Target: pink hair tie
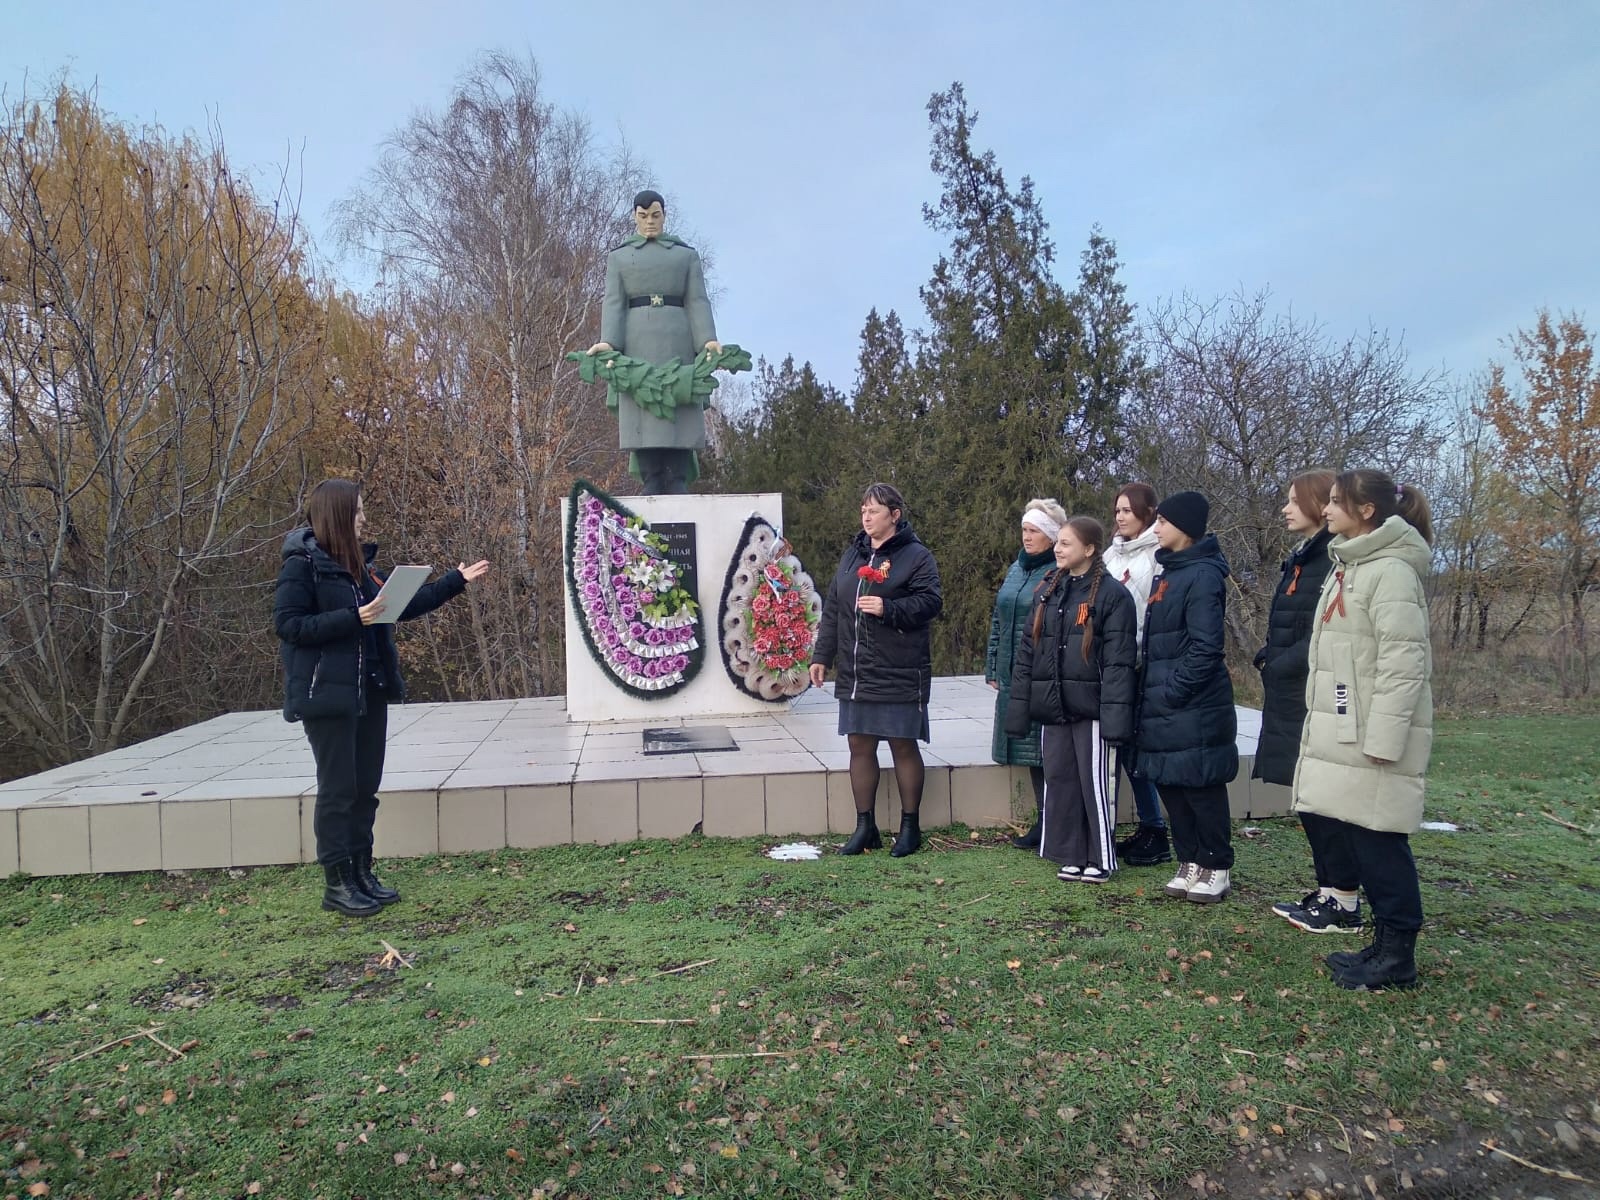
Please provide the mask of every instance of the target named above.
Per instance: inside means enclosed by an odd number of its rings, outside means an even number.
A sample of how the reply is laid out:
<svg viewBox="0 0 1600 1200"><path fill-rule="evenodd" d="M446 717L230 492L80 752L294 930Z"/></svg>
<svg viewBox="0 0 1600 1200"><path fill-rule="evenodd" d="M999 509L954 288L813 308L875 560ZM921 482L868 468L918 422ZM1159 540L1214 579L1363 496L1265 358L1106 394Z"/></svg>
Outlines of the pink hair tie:
<svg viewBox="0 0 1600 1200"><path fill-rule="evenodd" d="M1395 490L1395 497L1397 501L1403 500L1405 484L1397 484Z"/></svg>

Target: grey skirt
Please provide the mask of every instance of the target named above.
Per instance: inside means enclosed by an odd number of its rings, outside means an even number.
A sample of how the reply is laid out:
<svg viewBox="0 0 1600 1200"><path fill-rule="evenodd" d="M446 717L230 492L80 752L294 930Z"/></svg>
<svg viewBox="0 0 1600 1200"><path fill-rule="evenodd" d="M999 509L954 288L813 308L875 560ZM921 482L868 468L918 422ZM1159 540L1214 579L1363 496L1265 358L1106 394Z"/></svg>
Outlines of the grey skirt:
<svg viewBox="0 0 1600 1200"><path fill-rule="evenodd" d="M839 698L838 732L842 735L854 734L890 738L919 739L924 742L930 741L929 718L926 706L915 702L901 702L891 703L855 701Z"/></svg>

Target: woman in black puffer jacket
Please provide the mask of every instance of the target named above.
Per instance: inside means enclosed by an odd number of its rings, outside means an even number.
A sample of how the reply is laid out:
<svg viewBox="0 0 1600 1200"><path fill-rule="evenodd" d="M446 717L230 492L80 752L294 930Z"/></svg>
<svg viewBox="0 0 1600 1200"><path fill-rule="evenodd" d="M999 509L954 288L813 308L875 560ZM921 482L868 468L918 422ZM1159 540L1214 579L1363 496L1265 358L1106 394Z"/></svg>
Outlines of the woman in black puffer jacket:
<svg viewBox="0 0 1600 1200"><path fill-rule="evenodd" d="M1144 671L1138 739L1139 766L1156 784L1166 809L1179 871L1163 890L1170 897L1214 904L1228 896L1233 855L1227 785L1237 774L1237 722L1232 685L1224 657L1227 565L1215 534L1206 532L1210 503L1197 492L1177 492L1157 507L1157 571L1144 622Z"/></svg>
<svg viewBox="0 0 1600 1200"><path fill-rule="evenodd" d="M812 684L820 688L830 667L836 667L835 695L839 703L839 732L849 739L851 789L857 813L857 828L840 852L851 855L882 846L872 807L879 779L877 748L880 739L888 739L902 806L901 826L891 853L896 858L914 853L920 845L919 811L925 768L916 742L929 740L928 704L932 674L930 625L942 609L941 583L936 561L904 519L905 502L896 488L877 482L866 489L861 506L862 529L846 548L824 602L810 672Z"/></svg>
<svg viewBox="0 0 1600 1200"><path fill-rule="evenodd" d="M1136 698L1137 610L1130 592L1104 570L1105 528L1091 517L1073 516L1062 525L1055 546L1056 569L1041 586L1013 665L1011 697L1006 714L1006 731L1026 731L1032 721L1040 723L1045 780L1039 855L1061 865L1060 880L1103 883L1115 868L1115 799L1110 766L1110 748L1127 746L1133 739Z"/></svg>
<svg viewBox="0 0 1600 1200"><path fill-rule="evenodd" d="M1328 547L1332 537L1324 516L1336 477L1330 470L1309 470L1292 478L1283 512L1288 529L1303 538L1285 561L1269 615L1266 643L1254 658L1263 682L1262 724L1252 777L1289 787L1293 783L1307 711L1306 688L1309 671L1308 655L1323 585L1333 566ZM1308 811L1299 815L1311 850L1317 887L1298 900L1275 903L1272 911L1298 927L1315 933L1360 931L1359 866L1348 851L1347 840L1336 832L1338 822Z"/></svg>
<svg viewBox="0 0 1600 1200"><path fill-rule="evenodd" d="M302 723L316 763L318 782L314 821L318 858L325 875L324 909L354 916L369 916L400 897L372 873L372 845L385 750L388 705L405 699L392 622L423 616L451 599L488 570L488 563L463 564L419 590L401 614L386 614L377 596L384 581L371 567L378 547L360 542L366 520L357 483L328 479L311 492L306 511L307 525L292 530L284 540L273 617L285 669L285 719Z"/></svg>

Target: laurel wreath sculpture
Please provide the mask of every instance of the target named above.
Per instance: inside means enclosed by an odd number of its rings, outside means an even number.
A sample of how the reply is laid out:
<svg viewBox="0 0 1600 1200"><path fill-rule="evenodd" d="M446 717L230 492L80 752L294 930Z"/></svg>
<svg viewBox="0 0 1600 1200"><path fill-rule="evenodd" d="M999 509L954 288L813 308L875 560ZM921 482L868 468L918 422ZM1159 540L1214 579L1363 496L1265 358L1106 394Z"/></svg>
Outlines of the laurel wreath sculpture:
<svg viewBox="0 0 1600 1200"><path fill-rule="evenodd" d="M751 370L751 354L734 344L726 344L717 352L702 351L690 364L683 364L676 357L658 364L630 357L620 351L609 350L594 354L583 351L568 352L565 358L578 364L579 377L584 383L605 382L607 386L607 407L613 411L617 410L619 394L627 394L640 409L657 419L672 420L677 407L692 404L705 408L719 383L714 373L719 370L734 372Z"/></svg>

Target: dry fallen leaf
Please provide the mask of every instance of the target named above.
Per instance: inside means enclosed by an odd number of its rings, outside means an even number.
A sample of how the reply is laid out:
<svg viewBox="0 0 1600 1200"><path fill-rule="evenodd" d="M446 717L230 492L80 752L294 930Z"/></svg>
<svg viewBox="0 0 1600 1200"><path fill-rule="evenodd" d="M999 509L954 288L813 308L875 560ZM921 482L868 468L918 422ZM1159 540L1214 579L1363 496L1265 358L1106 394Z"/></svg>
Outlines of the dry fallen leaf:
<svg viewBox="0 0 1600 1200"><path fill-rule="evenodd" d="M36 1181L28 1186L27 1193L30 1197L41 1197L49 1195L50 1191L49 1185L42 1181Z"/></svg>
<svg viewBox="0 0 1600 1200"><path fill-rule="evenodd" d="M1007 960L1006 964L1009 969L1014 970L1019 969L1022 964L1020 960Z"/></svg>
<svg viewBox="0 0 1600 1200"><path fill-rule="evenodd" d="M131 922L135 926L141 926L147 923L147 918L141 918L136 918Z"/></svg>
<svg viewBox="0 0 1600 1200"><path fill-rule="evenodd" d="M169 1088L164 1090L161 1099L162 1105L169 1105L174 1104L177 1098L177 1094L175 1090Z"/></svg>
<svg viewBox="0 0 1600 1200"><path fill-rule="evenodd" d="M490 1056L486 1055L479 1058L478 1065L485 1067L491 1065L493 1060Z"/></svg>
<svg viewBox="0 0 1600 1200"><path fill-rule="evenodd" d="M308 1027L303 1027L292 1032L287 1035L286 1040L290 1042L300 1042L311 1038L315 1036L315 1031Z"/></svg>
<svg viewBox="0 0 1600 1200"><path fill-rule="evenodd" d="M454 1091L448 1091L440 1097L442 1103L447 1104L447 1105L453 1103L456 1097Z"/></svg>
<svg viewBox="0 0 1600 1200"><path fill-rule="evenodd" d="M396 1166L401 1166L406 1165L409 1161L410 1155L405 1152L398 1152L393 1155L393 1160Z"/></svg>
<svg viewBox="0 0 1600 1200"><path fill-rule="evenodd" d="M508 1160L517 1163L521 1163L525 1161L524 1155L514 1148L508 1148L505 1153ZM655 1170L660 1171L659 1166Z"/></svg>
<svg viewBox="0 0 1600 1200"><path fill-rule="evenodd" d="M251 1181L246 1188L247 1195L259 1195L262 1190L262 1184L258 1181Z"/></svg>
<svg viewBox="0 0 1600 1200"><path fill-rule="evenodd" d="M721 1157L729 1159L737 1159L740 1153L738 1147L732 1144L723 1146L720 1152Z"/></svg>

